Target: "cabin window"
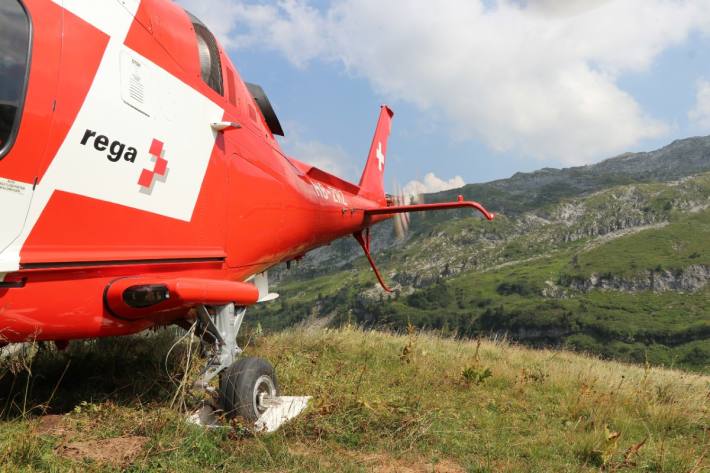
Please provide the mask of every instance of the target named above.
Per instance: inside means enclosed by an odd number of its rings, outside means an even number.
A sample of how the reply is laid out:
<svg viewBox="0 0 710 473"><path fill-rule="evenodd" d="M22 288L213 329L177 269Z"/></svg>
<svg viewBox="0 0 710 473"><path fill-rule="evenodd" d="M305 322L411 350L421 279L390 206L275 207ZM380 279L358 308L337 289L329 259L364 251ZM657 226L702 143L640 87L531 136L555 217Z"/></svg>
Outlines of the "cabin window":
<svg viewBox="0 0 710 473"><path fill-rule="evenodd" d="M30 41L30 24L28 16L24 8L20 2L15 0L3 0L0 4L0 159L8 151L12 144L18 129L25 92L28 73L28 64Z"/></svg>
<svg viewBox="0 0 710 473"><path fill-rule="evenodd" d="M212 89L221 95L224 94L221 64L217 43L213 35L201 21L192 15L190 15L196 35L202 80Z"/></svg>

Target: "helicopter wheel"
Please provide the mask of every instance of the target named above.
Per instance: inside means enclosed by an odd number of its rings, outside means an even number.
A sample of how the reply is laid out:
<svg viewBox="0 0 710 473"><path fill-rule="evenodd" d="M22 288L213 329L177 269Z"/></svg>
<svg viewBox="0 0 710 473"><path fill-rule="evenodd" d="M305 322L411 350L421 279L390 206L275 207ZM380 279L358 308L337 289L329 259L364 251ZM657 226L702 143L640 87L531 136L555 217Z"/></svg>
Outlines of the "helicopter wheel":
<svg viewBox="0 0 710 473"><path fill-rule="evenodd" d="M240 359L225 369L220 378L220 396L226 413L228 417L240 416L249 421L255 421L268 409L268 401L278 395L278 385L273 366L266 360L254 357Z"/></svg>

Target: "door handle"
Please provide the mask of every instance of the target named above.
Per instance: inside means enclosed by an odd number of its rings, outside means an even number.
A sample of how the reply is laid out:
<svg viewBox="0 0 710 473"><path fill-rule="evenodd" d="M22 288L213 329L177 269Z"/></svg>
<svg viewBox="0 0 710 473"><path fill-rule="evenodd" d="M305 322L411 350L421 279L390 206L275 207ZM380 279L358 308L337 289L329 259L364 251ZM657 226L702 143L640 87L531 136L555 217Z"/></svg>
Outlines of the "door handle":
<svg viewBox="0 0 710 473"><path fill-rule="evenodd" d="M223 121L215 122L211 123L211 128L214 130L219 132L231 129L239 129L243 127L237 122Z"/></svg>

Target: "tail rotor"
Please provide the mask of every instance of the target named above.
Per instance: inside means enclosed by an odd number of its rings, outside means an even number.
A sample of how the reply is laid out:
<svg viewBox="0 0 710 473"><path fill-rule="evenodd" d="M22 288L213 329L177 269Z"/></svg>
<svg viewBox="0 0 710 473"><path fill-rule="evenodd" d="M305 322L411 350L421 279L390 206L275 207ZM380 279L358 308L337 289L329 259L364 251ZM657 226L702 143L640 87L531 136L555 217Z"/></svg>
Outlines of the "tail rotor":
<svg viewBox="0 0 710 473"><path fill-rule="evenodd" d="M394 193L392 197L393 205L400 206L415 205L424 203L424 198L423 194L407 194L396 181L394 184ZM404 240L408 236L410 225L410 213L396 213L393 218L394 222L394 232L397 240Z"/></svg>

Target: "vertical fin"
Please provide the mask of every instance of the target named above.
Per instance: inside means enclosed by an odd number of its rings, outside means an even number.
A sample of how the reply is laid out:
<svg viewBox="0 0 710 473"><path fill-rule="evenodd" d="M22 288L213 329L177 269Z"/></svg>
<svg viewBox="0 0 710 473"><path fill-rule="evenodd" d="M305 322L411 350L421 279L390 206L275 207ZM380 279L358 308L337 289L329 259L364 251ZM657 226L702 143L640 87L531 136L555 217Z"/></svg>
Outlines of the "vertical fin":
<svg viewBox="0 0 710 473"><path fill-rule="evenodd" d="M360 188L359 195L374 200L383 205L385 204L384 181L385 159L386 159L388 139L390 134L392 118L394 114L390 108L386 105L382 105L377 125L365 167L359 184Z"/></svg>

